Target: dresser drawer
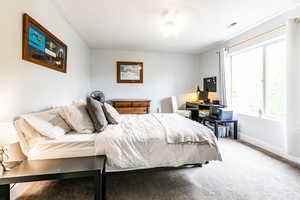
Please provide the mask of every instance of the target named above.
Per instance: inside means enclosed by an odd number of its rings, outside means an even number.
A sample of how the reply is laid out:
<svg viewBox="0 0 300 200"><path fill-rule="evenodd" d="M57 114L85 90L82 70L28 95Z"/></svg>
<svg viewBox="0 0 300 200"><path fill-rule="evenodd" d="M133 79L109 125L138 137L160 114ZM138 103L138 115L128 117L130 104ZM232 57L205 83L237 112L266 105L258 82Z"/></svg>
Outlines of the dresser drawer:
<svg viewBox="0 0 300 200"><path fill-rule="evenodd" d="M133 107L132 109L132 113L135 114L147 114L148 112L148 107Z"/></svg>
<svg viewBox="0 0 300 200"><path fill-rule="evenodd" d="M147 114L148 112L148 107L119 107L115 109L121 114Z"/></svg>
<svg viewBox="0 0 300 200"><path fill-rule="evenodd" d="M116 110L121 114L132 114L132 107L116 107Z"/></svg>
<svg viewBox="0 0 300 200"><path fill-rule="evenodd" d="M149 113L150 107L150 100L140 99L125 99L127 100L121 99L113 99L109 101L111 101L113 106L120 114L145 114Z"/></svg>
<svg viewBox="0 0 300 200"><path fill-rule="evenodd" d="M120 107L120 108L123 107L132 107L132 102L126 101L118 101L120 102L117 101L115 102L113 102L113 106L117 108Z"/></svg>
<svg viewBox="0 0 300 200"><path fill-rule="evenodd" d="M136 102L132 102L132 107L149 107L149 102L143 101L134 101Z"/></svg>

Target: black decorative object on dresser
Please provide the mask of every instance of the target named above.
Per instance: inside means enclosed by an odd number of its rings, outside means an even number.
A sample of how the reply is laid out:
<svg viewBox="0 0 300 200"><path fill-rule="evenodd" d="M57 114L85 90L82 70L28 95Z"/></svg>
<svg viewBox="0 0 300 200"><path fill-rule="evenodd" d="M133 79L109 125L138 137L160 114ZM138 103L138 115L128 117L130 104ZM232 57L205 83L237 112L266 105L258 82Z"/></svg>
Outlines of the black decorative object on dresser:
<svg viewBox="0 0 300 200"><path fill-rule="evenodd" d="M98 90L94 91L90 94L90 97L102 103L106 102L105 101L105 96L103 92Z"/></svg>
<svg viewBox="0 0 300 200"><path fill-rule="evenodd" d="M78 178L85 177L94 177L95 185L95 200L105 200L105 174L106 156L92 156L88 157L68 158L55 159L43 160L28 160L24 161L17 167L10 171L7 171L0 175L0 200L10 200L10 185L8 184L27 182L47 180L62 179Z"/></svg>

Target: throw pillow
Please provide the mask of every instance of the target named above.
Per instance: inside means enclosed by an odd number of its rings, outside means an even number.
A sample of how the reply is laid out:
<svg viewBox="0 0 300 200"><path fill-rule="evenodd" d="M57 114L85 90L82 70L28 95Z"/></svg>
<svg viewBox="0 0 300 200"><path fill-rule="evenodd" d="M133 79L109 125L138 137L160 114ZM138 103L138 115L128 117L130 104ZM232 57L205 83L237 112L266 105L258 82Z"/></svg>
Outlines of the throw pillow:
<svg viewBox="0 0 300 200"><path fill-rule="evenodd" d="M63 106L60 110L59 114L76 132L81 133L85 133L90 134L88 133L93 133L95 130L94 126L87 111L86 106L86 105L82 103L83 104L72 104L67 106Z"/></svg>
<svg viewBox="0 0 300 200"><path fill-rule="evenodd" d="M19 119L15 121L15 125L20 141L21 146L24 153L27 154L28 151L39 142L42 141L46 140L50 140L50 138L45 136L41 134L37 131L23 118L19 118Z"/></svg>
<svg viewBox="0 0 300 200"><path fill-rule="evenodd" d="M64 120L57 112L55 109L47 111L23 115L22 118L34 129L42 135L52 139L54 139L58 138L62 136L66 133L70 131L71 131L71 129Z"/></svg>
<svg viewBox="0 0 300 200"><path fill-rule="evenodd" d="M106 119L105 115L102 108L102 103L90 97L88 97L87 100L87 107L88 113L89 113L94 125L96 131L99 132L103 131L106 127L108 124L107 120Z"/></svg>
<svg viewBox="0 0 300 200"><path fill-rule="evenodd" d="M121 122L121 117L117 110L114 107L107 103L104 103L103 108L103 110L105 114L107 121L111 124L117 124Z"/></svg>

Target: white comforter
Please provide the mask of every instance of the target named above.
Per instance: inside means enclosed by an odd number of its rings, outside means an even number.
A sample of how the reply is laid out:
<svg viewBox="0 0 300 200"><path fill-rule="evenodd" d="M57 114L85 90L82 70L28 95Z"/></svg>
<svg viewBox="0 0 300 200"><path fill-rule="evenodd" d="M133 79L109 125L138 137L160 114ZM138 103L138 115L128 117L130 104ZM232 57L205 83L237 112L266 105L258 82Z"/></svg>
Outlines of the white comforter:
<svg viewBox="0 0 300 200"><path fill-rule="evenodd" d="M108 171L114 171L127 170L158 167L179 166L185 164L189 164L202 163L206 161L217 160L222 160L213 134L210 130L197 123L179 116L176 114L148 114L146 115L124 115L121 123L117 125L109 127L103 132L97 135L95 141L95 154L98 155L106 154L108 161ZM194 133L197 137L201 139L201 143L192 143L168 144L167 139L168 131L173 131L177 130L175 135L182 135L182 131L187 130L188 134ZM172 121L173 128L171 130L170 126L165 126L168 119Z"/></svg>
<svg viewBox="0 0 300 200"><path fill-rule="evenodd" d="M181 115L173 114L154 114L155 118L161 123L165 131L166 139L168 144L191 143L205 143L210 145L214 145L216 146L215 140L215 136L211 133L211 130L199 123L183 117Z"/></svg>

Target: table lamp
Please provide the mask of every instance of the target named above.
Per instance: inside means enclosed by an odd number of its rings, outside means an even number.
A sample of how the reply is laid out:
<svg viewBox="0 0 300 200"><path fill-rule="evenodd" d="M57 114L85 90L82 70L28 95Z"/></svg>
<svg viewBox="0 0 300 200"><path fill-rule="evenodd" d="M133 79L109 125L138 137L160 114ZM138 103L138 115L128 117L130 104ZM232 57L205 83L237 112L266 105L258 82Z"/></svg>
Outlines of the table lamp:
<svg viewBox="0 0 300 200"><path fill-rule="evenodd" d="M216 92L208 92L208 98L210 103L213 103L214 100L217 100L217 96Z"/></svg>
<svg viewBox="0 0 300 200"><path fill-rule="evenodd" d="M21 149L18 140L17 134L12 122L10 123L0 123L0 171L6 171L11 169L17 166L26 158Z"/></svg>
<svg viewBox="0 0 300 200"><path fill-rule="evenodd" d="M199 93L201 92L199 85L197 85L197 87L196 92Z"/></svg>
<svg viewBox="0 0 300 200"><path fill-rule="evenodd" d="M200 101L200 95L201 91L199 85L197 85L196 94L197 92L197 101Z"/></svg>

